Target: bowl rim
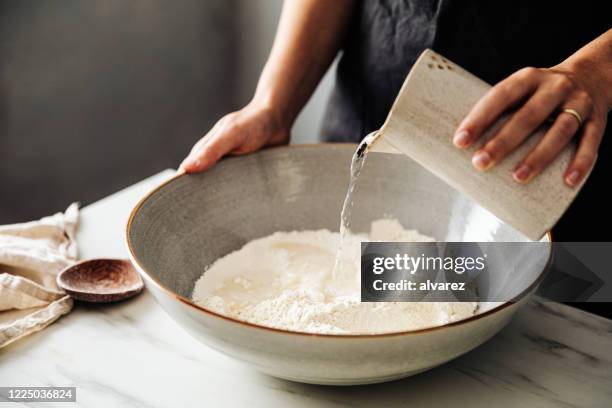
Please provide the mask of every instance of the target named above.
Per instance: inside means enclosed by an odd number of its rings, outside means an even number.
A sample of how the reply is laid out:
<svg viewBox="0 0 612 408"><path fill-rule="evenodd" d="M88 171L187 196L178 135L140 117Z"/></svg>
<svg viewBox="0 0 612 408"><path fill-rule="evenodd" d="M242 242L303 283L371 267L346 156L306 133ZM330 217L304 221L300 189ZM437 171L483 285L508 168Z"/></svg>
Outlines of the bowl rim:
<svg viewBox="0 0 612 408"><path fill-rule="evenodd" d="M279 333L299 336L348 339L382 338L426 333L466 324L484 318L507 308L521 300L535 289L541 282L546 272L552 264L553 246L552 234L548 231L545 235L548 239L548 258L546 264L535 280L512 300L500 304L484 312L476 314L466 318L441 325L412 330L367 334L329 334L287 330L253 323L227 316L206 308L185 297L178 294L166 286L150 273L139 263L133 250L130 234L133 220L146 201L166 186L182 177L187 177L188 174L179 170L175 175L158 185L143 196L131 210L125 228L125 243L127 247L130 261L146 280L153 284L156 288L168 296L186 305L210 316L256 329ZM351 146L355 148L359 145L355 143L336 143L325 142L312 144L284 145L267 147L251 154L257 154L263 151L275 149L317 149L342 146ZM240 156L227 156L221 160L237 160Z"/></svg>

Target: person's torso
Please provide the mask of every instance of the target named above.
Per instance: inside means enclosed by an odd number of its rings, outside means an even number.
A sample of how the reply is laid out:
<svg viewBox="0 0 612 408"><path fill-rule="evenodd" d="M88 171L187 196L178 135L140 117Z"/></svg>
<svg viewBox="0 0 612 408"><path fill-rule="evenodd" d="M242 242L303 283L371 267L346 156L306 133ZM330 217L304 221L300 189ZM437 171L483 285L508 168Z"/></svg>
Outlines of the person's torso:
<svg viewBox="0 0 612 408"><path fill-rule="evenodd" d="M337 74L337 82L322 133L323 140L356 141L381 126L409 70L424 49L431 48L491 84L495 83L524 66L548 67L555 65L610 28L612 8L601 1L584 2L570 7L562 2L546 0L518 0L510 2L464 0L366 0L359 3L348 32Z"/></svg>

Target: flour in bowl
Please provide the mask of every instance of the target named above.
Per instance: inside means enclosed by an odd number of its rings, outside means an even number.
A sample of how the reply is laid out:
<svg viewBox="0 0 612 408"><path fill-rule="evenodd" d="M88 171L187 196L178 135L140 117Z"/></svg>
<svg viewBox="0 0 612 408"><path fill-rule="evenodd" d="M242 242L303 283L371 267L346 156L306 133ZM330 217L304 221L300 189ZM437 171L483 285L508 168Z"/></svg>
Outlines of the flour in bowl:
<svg viewBox="0 0 612 408"><path fill-rule="evenodd" d="M334 279L332 275L340 234L326 230L308 231L280 232L249 242L240 249L219 259L209 267L196 283L192 297L195 302L222 315L265 326L294 331L327 334L371 334L412 330L441 325L471 316L476 312L477 303L372 302L360 303L360 241L383 241L423 242L434 240L413 230L404 229L396 220L379 220L373 222L369 235L346 235L343 253Z"/></svg>

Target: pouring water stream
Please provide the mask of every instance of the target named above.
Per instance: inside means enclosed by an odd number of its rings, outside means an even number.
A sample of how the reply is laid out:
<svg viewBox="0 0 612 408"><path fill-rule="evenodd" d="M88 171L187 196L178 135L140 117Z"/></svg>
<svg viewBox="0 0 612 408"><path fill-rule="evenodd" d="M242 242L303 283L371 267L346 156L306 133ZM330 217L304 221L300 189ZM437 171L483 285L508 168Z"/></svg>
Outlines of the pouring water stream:
<svg viewBox="0 0 612 408"><path fill-rule="evenodd" d="M344 243L347 234L349 233L350 219L354 203L352 196L359 176L365 163L369 148L369 143L365 140L363 140L356 150L351 160L350 173L350 179L346 196L343 205L341 213L341 220L339 229L340 235L340 239L335 258L334 266L331 278L335 280L340 272L341 261Z"/></svg>

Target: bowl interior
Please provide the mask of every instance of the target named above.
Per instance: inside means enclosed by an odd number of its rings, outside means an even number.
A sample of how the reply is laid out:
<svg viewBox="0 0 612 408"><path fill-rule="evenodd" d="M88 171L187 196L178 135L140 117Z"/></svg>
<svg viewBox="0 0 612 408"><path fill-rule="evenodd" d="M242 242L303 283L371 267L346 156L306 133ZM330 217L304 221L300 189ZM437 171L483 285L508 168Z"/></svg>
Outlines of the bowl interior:
<svg viewBox="0 0 612 408"><path fill-rule="evenodd" d="M180 176L163 185L142 201L134 211L127 232L127 238L133 257L147 274L175 293L189 299L195 282L212 262L244 245L247 241L281 231L328 229L338 231L341 210L348 184L350 163L356 144L323 144L307 146L294 146L269 149L250 155L225 159L211 170L201 174ZM372 220L385 217L397 218L406 228L413 228L442 241L527 242L527 238L440 180L416 163L401 154L370 153L355 190L351 230L358 232L368 231ZM541 275L548 259L547 252L529 256L504 255L505 271L514 270L513 274L500 272L500 276L482 283L489 291L512 284L523 292Z"/></svg>

